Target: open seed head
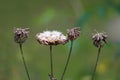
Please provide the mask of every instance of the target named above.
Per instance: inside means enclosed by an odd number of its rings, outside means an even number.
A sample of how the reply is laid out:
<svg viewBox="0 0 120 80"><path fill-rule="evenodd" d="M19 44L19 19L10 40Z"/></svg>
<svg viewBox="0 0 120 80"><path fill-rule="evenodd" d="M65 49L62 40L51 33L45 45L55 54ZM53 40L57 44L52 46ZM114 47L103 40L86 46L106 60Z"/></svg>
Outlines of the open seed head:
<svg viewBox="0 0 120 80"><path fill-rule="evenodd" d="M28 37L29 32L29 28L14 28L14 41L17 43L24 43Z"/></svg>
<svg viewBox="0 0 120 80"><path fill-rule="evenodd" d="M80 28L78 27L77 27L67 30L67 35L68 39L72 41L73 40L77 39L80 35Z"/></svg>
<svg viewBox="0 0 120 80"><path fill-rule="evenodd" d="M98 33L98 32L92 36L93 42L93 44L97 47L103 46L106 42L107 44L106 38L107 40L107 35L104 33Z"/></svg>
<svg viewBox="0 0 120 80"><path fill-rule="evenodd" d="M68 42L68 41L67 37L62 34L61 32L55 31L43 31L45 32L36 34L36 38L39 43L45 45L53 45L64 44Z"/></svg>

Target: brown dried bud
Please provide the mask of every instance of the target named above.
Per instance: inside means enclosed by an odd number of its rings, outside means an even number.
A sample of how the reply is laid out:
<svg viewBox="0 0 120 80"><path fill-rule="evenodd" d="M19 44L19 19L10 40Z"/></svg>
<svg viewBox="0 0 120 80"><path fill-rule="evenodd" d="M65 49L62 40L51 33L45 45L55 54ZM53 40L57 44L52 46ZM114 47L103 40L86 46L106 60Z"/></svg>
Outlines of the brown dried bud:
<svg viewBox="0 0 120 80"><path fill-rule="evenodd" d="M14 41L17 43L24 43L28 37L29 29L30 28L23 28L25 29L19 28L14 28L14 35L15 33L14 37Z"/></svg>
<svg viewBox="0 0 120 80"><path fill-rule="evenodd" d="M72 41L73 40L77 39L80 35L80 28L76 27L74 28L73 28L69 30L67 30L67 33L68 39Z"/></svg>
<svg viewBox="0 0 120 80"><path fill-rule="evenodd" d="M106 43L107 35L103 33L99 33L97 32L96 34L92 36L93 42L93 44L97 47L103 46L105 42L106 44L107 42Z"/></svg>
<svg viewBox="0 0 120 80"><path fill-rule="evenodd" d="M55 31L43 31L45 32L36 34L36 38L39 43L45 45L53 45L64 44L68 42L68 41L67 37L62 34L61 32Z"/></svg>

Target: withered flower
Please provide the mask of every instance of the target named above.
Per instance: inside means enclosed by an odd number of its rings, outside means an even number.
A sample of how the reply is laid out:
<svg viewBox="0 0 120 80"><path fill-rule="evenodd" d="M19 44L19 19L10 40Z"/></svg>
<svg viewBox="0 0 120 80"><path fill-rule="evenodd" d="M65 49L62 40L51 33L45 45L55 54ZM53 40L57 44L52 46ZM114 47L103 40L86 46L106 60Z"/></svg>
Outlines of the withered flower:
<svg viewBox="0 0 120 80"><path fill-rule="evenodd" d="M93 73L91 79L92 80L94 80L94 78L96 70L98 63L100 55L101 49L106 42L107 36L105 33L99 33L97 32L96 34L92 36L93 42L93 43L98 49L98 53L97 57L94 68Z"/></svg>
<svg viewBox="0 0 120 80"><path fill-rule="evenodd" d="M61 32L55 31L43 31L45 32L36 34L36 38L39 43L45 45L53 45L64 44L68 42L68 41L67 37L62 34Z"/></svg>
<svg viewBox="0 0 120 80"><path fill-rule="evenodd" d="M92 36L93 42L93 44L97 47L103 46L104 43L108 43L106 42L107 36L105 33L99 33L97 32L96 34Z"/></svg>
<svg viewBox="0 0 120 80"><path fill-rule="evenodd" d="M23 53L23 49L22 48L23 44L21 43L24 43L28 37L29 29L30 28L22 28L24 29L20 28L14 28L14 35L15 33L14 37L14 41L19 44L20 49L21 53L22 60L24 64L25 69L28 79L29 80L30 80L30 76L28 70L25 59Z"/></svg>
<svg viewBox="0 0 120 80"><path fill-rule="evenodd" d="M17 43L24 43L28 37L29 29L30 28L22 28L24 29L20 28L14 28L14 35L15 33L14 37L14 41Z"/></svg>
<svg viewBox="0 0 120 80"><path fill-rule="evenodd" d="M54 77L54 73L53 70L54 72L53 67L52 53L52 47L53 45L64 44L68 42L68 41L67 37L62 34L61 32L55 31L43 31L45 32L36 34L36 38L39 43L43 45L47 45L50 46L50 61L51 71L49 75L50 79L51 80L58 80Z"/></svg>
<svg viewBox="0 0 120 80"><path fill-rule="evenodd" d="M69 40L73 40L77 39L80 35L80 28L78 27L77 27L67 30L67 35Z"/></svg>
<svg viewBox="0 0 120 80"><path fill-rule="evenodd" d="M78 38L80 35L80 28L78 27L77 27L67 30L67 35L68 41L69 39L71 43L69 52L66 62L63 72L61 78L61 80L63 80L65 74L69 63L72 51L73 44L74 40Z"/></svg>

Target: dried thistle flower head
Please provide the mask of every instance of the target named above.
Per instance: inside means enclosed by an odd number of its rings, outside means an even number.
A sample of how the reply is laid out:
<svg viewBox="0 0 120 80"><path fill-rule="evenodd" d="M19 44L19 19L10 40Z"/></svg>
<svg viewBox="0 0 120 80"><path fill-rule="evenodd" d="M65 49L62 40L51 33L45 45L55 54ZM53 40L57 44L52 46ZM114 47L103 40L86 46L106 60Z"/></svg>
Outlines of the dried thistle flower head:
<svg viewBox="0 0 120 80"><path fill-rule="evenodd" d="M29 32L29 28L22 28L24 29L20 28L14 28L14 35L15 33L14 37L14 41L17 43L24 43L28 37Z"/></svg>
<svg viewBox="0 0 120 80"><path fill-rule="evenodd" d="M68 41L67 37L62 34L61 32L55 31L43 31L45 32L36 34L36 38L39 43L45 45L53 45L64 44L68 42Z"/></svg>
<svg viewBox="0 0 120 80"><path fill-rule="evenodd" d="M104 33L99 33L97 32L96 34L92 36L93 42L93 44L97 47L103 46L105 42L106 43L107 43L106 38L107 40L107 35Z"/></svg>
<svg viewBox="0 0 120 80"><path fill-rule="evenodd" d="M77 39L80 35L80 28L78 27L77 27L67 30L67 35L69 40L73 40Z"/></svg>

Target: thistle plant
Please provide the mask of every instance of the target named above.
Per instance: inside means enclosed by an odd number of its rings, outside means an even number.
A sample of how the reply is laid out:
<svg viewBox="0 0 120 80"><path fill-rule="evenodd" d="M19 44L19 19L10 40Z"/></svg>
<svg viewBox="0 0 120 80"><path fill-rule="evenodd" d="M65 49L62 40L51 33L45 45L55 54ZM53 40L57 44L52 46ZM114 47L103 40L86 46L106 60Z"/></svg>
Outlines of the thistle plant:
<svg viewBox="0 0 120 80"><path fill-rule="evenodd" d="M96 70L98 63L99 58L101 50L101 49L104 45L105 44L107 43L106 38L107 40L107 35L103 33L99 33L97 32L96 34L92 36L93 42L93 43L98 49L98 53L95 65L92 76L91 80L94 80L94 78Z"/></svg>
<svg viewBox="0 0 120 80"><path fill-rule="evenodd" d="M20 49L21 53L22 60L24 65L25 69L28 79L29 80L30 80L30 78L27 66L25 60L22 47L23 44L26 40L28 38L29 28L23 28L25 29L19 28L14 28L14 41L19 44Z"/></svg>
<svg viewBox="0 0 120 80"><path fill-rule="evenodd" d="M69 41L70 39L71 43L69 53L67 59L63 72L61 78L61 80L63 80L64 76L68 66L71 55L72 51L73 43L73 41L79 37L80 35L80 30L77 26L76 28L73 28L69 30L67 30L67 37Z"/></svg>
<svg viewBox="0 0 120 80"><path fill-rule="evenodd" d="M53 56L52 51L52 46L55 45L64 44L68 42L68 41L67 37L62 34L61 32L55 31L43 31L45 32L36 34L36 38L39 43L43 45L46 45L50 47L50 63L51 71L49 75L50 79L51 80L57 80L54 75L54 71L53 68L54 70L53 65L53 61L52 54Z"/></svg>

